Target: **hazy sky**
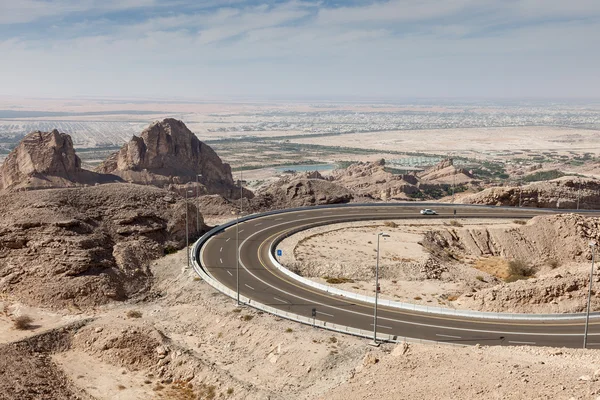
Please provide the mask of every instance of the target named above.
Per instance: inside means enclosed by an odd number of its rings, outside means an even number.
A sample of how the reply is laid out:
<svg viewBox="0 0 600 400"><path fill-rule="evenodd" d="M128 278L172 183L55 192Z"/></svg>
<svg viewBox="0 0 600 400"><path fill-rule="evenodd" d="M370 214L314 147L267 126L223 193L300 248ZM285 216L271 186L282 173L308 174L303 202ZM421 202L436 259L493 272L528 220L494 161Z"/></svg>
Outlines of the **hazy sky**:
<svg viewBox="0 0 600 400"><path fill-rule="evenodd" d="M600 97L600 0L431 0L349 1L139 0L0 0L0 94L34 96L139 96L209 98L246 97L252 98L339 97Z"/></svg>

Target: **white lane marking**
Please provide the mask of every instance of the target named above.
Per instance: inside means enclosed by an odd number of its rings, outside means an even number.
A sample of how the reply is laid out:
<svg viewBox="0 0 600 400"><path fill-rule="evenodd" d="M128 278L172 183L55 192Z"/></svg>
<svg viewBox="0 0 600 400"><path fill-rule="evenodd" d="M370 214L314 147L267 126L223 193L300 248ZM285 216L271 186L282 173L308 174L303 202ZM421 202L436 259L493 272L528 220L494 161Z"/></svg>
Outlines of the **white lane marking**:
<svg viewBox="0 0 600 400"><path fill-rule="evenodd" d="M227 242L232 238L227 238L226 241Z"/></svg>
<svg viewBox="0 0 600 400"><path fill-rule="evenodd" d="M456 339L461 339L461 337L459 336L448 335L442 334L436 334L436 336L441 337L451 338Z"/></svg>
<svg viewBox="0 0 600 400"><path fill-rule="evenodd" d="M380 328L390 329L390 330L393 328L388 326L377 324L377 327ZM374 324L370 324L370 326L374 326Z"/></svg>
<svg viewBox="0 0 600 400"><path fill-rule="evenodd" d="M253 287L247 284L244 284L245 286L253 290L255 290Z"/></svg>
<svg viewBox="0 0 600 400"><path fill-rule="evenodd" d="M289 304L291 303L287 301L276 297L273 298L277 301L278 301L288 304Z"/></svg>
<svg viewBox="0 0 600 400"><path fill-rule="evenodd" d="M305 216L307 214L300 214L297 216Z"/></svg>
<svg viewBox="0 0 600 400"><path fill-rule="evenodd" d="M600 346L600 343L587 343L587 346Z"/></svg>
<svg viewBox="0 0 600 400"><path fill-rule="evenodd" d="M220 258L220 262L222 265L223 261L222 258Z"/></svg>
<svg viewBox="0 0 600 400"><path fill-rule="evenodd" d="M549 333L527 332L498 331L478 329L474 329L454 327L435 325L402 320L380 316L378 319L410 325L427 327L442 330L453 330L467 332L486 333L490 333L506 335L510 334L513 335L548 336L581 336L580 333L567 334L563 333ZM253 277L267 286L287 295L309 303L319 305L327 308L362 316L372 317L371 313L366 314L361 312L349 310L346 308L342 308L325 304L293 294L275 286L269 284L262 279L258 277L248 269L242 261L239 262L245 270ZM254 233L243 241L240 248L244 246L252 237L261 233L264 231L274 227L270 227ZM589 333L588 336L598 336L600 333ZM287 223L283 223L279 225L284 225Z"/></svg>
<svg viewBox="0 0 600 400"><path fill-rule="evenodd" d="M221 247L220 250L221 253L223 251L223 247Z"/></svg>
<svg viewBox="0 0 600 400"><path fill-rule="evenodd" d="M334 316L334 315L319 311L316 311L317 314L321 314L326 315L333 318Z"/></svg>
<svg viewBox="0 0 600 400"><path fill-rule="evenodd" d="M283 218L278 218L276 219L274 220L276 221L283 220Z"/></svg>
<svg viewBox="0 0 600 400"><path fill-rule="evenodd" d="M531 342L519 341L510 341L507 343L520 344L536 344L535 342Z"/></svg>
<svg viewBox="0 0 600 400"><path fill-rule="evenodd" d="M255 226L259 226L263 224L262 223L259 223L255 224Z"/></svg>
<svg viewBox="0 0 600 400"><path fill-rule="evenodd" d="M239 233L241 233L245 230L241 229L243 230L239 230Z"/></svg>
<svg viewBox="0 0 600 400"><path fill-rule="evenodd" d="M510 334L514 335L547 336L581 336L581 333L549 333L527 332L498 331L478 329L473 329L434 325L395 319L381 316L379 319L393 322L397 322L408 325L420 326L444 330L452 330L468 332L501 334L504 335ZM246 267L244 263L240 261L240 263L245 270L257 280L274 289L289 296L296 298L300 300L332 309L357 315L372 317L371 313L368 314L356 311L352 311L345 308L341 308L325 304L290 293L278 287L271 285L259 278ZM242 242L240 249L254 236L259 234L269 229L279 226L287 224L286 222L266 228L262 230L258 231L251 235ZM588 336L600 336L600 333L589 333ZM314 217L310 219L319 219L319 217ZM205 246L209 243L207 242Z"/></svg>
<svg viewBox="0 0 600 400"><path fill-rule="evenodd" d="M231 272L228 270L227 269L227 273L231 276L233 276Z"/></svg>

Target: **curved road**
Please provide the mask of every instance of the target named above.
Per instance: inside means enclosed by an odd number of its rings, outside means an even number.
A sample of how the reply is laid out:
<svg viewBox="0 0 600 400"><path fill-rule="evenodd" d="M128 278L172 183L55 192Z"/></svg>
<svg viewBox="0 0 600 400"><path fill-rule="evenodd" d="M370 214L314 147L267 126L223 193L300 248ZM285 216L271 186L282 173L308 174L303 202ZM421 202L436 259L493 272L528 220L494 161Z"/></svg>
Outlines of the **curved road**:
<svg viewBox="0 0 600 400"><path fill-rule="evenodd" d="M317 310L316 319L365 330L373 330L373 304L365 303L330 294L304 285L279 272L269 261L269 250L272 243L291 231L319 224L361 220L420 218L418 206L350 206L335 208L314 208L260 217L239 223L240 258L239 285L241 294L256 301L288 312L311 317L313 308ZM581 348L583 341L584 319L541 321L503 320L481 319L457 316L446 316L378 306L378 332L403 337L462 344L561 346ZM200 263L205 270L217 280L234 291L236 290L236 225L212 235L202 246ZM460 218L528 218L547 212L533 209L500 209L477 207L459 207L456 215ZM592 319L588 339L588 348L600 348L600 321ZM425 218L451 218L454 209L450 206L435 205L439 215Z"/></svg>

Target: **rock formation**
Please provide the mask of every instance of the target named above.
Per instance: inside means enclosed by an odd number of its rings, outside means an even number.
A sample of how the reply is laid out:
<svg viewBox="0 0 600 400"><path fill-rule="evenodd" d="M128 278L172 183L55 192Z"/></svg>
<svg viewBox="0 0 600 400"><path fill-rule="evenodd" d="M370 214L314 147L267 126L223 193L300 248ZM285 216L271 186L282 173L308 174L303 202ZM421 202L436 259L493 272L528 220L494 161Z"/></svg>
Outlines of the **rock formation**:
<svg viewBox="0 0 600 400"><path fill-rule="evenodd" d="M67 187L85 184L91 184L119 180L117 177L100 175L82 169L80 159L75 153L71 137L67 134L54 130L50 132L35 132L28 134L8 156L0 168L0 189L32 189L58 187Z"/></svg>
<svg viewBox="0 0 600 400"><path fill-rule="evenodd" d="M520 204L524 207L553 208L576 209L579 201L579 209L600 209L600 181L590 178L583 178L566 176L553 180L536 182L519 187L492 187L475 194L462 198L461 202L469 204L516 206Z"/></svg>
<svg viewBox="0 0 600 400"><path fill-rule="evenodd" d="M61 308L73 305L81 307L102 304L112 300L124 300L148 287L151 278L147 268L149 262L185 245L186 223L185 203L180 197L159 188L121 183L89 187L21 192L6 192L0 196L0 262L0 295L8 294L26 303L56 308ZM192 238L198 235L197 226L202 230L206 228L202 219L196 221L197 212L193 202L188 201L188 229Z"/></svg>
<svg viewBox="0 0 600 400"><path fill-rule="evenodd" d="M372 163L359 163L350 165L348 168L332 172L332 180L336 183L343 186L358 195L379 200L405 200L410 198L409 195L419 191L417 186L404 180L402 176L393 174L385 170L385 164L383 160Z"/></svg>
<svg viewBox="0 0 600 400"><path fill-rule="evenodd" d="M453 159L449 158L441 161L436 165L420 174L419 173L419 178L422 183L433 184L445 184L447 185L472 183L476 181L471 173L463 169L457 168L453 165Z"/></svg>
<svg viewBox="0 0 600 400"><path fill-rule="evenodd" d="M228 198L239 198L239 191L236 187L232 177L230 166L222 161L213 149L199 140L185 125L182 121L169 119L154 123L144 130L139 137L135 136L118 151L112 155L97 168L98 172L115 174L130 182L141 184L149 184L161 187L176 188L185 184L191 183L190 187L195 191L195 183L199 174L199 180L203 194L220 194ZM250 198L252 193L246 190L243 195Z"/></svg>
<svg viewBox="0 0 600 400"><path fill-rule="evenodd" d="M256 197L251 201L251 209L258 211L279 208L286 208L316 205L347 203L353 199L352 193L347 189L333 182L322 179L312 179L306 178L306 173L284 178L259 190ZM321 176L319 174L310 173L310 176Z"/></svg>

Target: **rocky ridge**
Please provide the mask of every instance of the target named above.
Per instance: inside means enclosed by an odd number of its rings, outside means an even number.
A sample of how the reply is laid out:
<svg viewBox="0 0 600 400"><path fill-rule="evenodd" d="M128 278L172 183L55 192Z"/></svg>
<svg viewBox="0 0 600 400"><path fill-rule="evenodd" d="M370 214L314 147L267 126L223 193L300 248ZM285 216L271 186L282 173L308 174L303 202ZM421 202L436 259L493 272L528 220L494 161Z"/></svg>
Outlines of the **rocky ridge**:
<svg viewBox="0 0 600 400"><path fill-rule="evenodd" d="M559 208L576 209L579 201L579 209L595 209L600 208L600 182L596 179L566 176L554 180L535 182L524 186L496 187L486 189L478 193L461 198L461 203L506 206L516 206L544 208Z"/></svg>
<svg viewBox="0 0 600 400"><path fill-rule="evenodd" d="M47 307L88 306L103 304L111 300L124 300L148 287L151 276L146 268L149 262L185 245L185 204L180 197L159 188L120 183L90 187L3 193L0 198L0 293L8 294L28 304L43 304ZM189 230L192 237L197 236L196 207L188 202ZM198 224L203 231L206 227L201 219Z"/></svg>

